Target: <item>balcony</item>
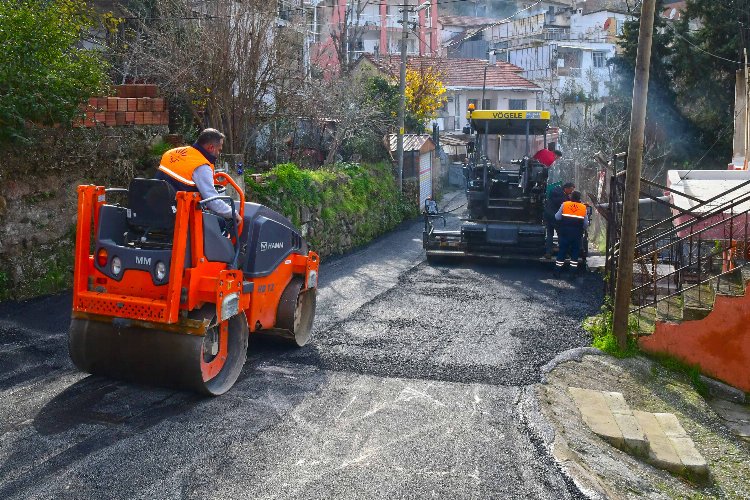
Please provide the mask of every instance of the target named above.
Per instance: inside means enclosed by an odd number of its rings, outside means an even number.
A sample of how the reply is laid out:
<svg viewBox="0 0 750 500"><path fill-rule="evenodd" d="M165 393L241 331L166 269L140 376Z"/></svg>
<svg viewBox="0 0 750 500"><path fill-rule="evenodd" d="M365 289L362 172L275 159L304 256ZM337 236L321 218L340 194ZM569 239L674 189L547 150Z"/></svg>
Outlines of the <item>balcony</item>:
<svg viewBox="0 0 750 500"><path fill-rule="evenodd" d="M356 14L352 19L352 24L355 24L372 29L378 29L381 27L382 21L380 14L362 13L357 20ZM386 17L386 28L393 29L401 29L401 15L393 14L388 14ZM417 15L411 14L409 17L409 23L418 23L419 20ZM431 18L425 18L426 28L431 26Z"/></svg>
<svg viewBox="0 0 750 500"><path fill-rule="evenodd" d="M557 75L560 76L575 78L579 78L582 76L582 72L581 68L569 67L559 67L557 70Z"/></svg>

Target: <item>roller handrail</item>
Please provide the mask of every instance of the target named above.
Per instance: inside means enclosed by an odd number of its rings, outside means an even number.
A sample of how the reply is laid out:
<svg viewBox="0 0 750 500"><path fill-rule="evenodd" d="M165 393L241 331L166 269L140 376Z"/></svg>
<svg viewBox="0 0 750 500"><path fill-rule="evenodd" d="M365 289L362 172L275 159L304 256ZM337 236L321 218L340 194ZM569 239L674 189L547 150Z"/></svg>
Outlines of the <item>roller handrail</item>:
<svg viewBox="0 0 750 500"><path fill-rule="evenodd" d="M237 228L238 235L242 234L242 230L244 225L245 199L245 195L243 190L238 185L231 177L230 175L225 172L215 172L214 177L214 183L225 186L228 184L232 186L238 194L240 198L240 208L239 206L240 219Z"/></svg>

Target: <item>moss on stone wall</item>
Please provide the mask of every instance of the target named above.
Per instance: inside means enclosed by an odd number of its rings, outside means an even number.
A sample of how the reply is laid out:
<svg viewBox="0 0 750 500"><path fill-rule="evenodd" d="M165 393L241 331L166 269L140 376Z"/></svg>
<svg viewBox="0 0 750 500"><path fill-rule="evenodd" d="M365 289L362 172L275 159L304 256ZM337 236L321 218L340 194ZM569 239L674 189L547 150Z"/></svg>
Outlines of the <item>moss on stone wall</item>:
<svg viewBox="0 0 750 500"><path fill-rule="evenodd" d="M97 184L109 186L126 186L131 178L137 176L150 176L159 162L153 151L153 146L168 130L164 127L99 127L92 129L40 129L33 132L31 144L9 146L0 165L0 300L11 298L20 299L57 292L69 288L72 282L74 242L77 203L76 186L80 184Z"/></svg>
<svg viewBox="0 0 750 500"><path fill-rule="evenodd" d="M416 204L409 202L399 194L391 166L385 163L369 164L339 163L334 166L317 170L304 170L293 164L278 165L262 177L261 182L255 182L249 175L246 179L246 187L250 199L266 205L286 215L302 230L303 235L314 249L323 256L339 254L368 242L391 229L404 220L418 215Z"/></svg>

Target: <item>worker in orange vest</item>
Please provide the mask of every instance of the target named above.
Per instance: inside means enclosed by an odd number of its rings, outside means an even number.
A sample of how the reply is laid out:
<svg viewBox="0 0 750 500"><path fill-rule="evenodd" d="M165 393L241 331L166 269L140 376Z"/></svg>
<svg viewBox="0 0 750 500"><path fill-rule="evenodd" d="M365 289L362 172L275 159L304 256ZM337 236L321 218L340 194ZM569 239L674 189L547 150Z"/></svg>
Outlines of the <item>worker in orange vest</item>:
<svg viewBox="0 0 750 500"><path fill-rule="evenodd" d="M163 154L156 177L154 178L167 181L177 191L199 192L203 199L218 196L214 183L214 175L215 163L222 149L225 135L214 128L207 128L202 131L193 145L172 149ZM232 209L227 203L221 200L213 200L206 205L213 212L227 219L232 218ZM235 219L239 219L239 214L235 211Z"/></svg>
<svg viewBox="0 0 750 500"><path fill-rule="evenodd" d="M585 204L581 203L581 194L577 191L573 191L570 196L570 200L563 202L558 211L555 215L555 219L559 221L558 235L559 250L555 264L555 273L557 277L564 266L566 255L570 254L570 265L571 271L577 271L578 267L578 261L583 233L589 224L589 220L587 208Z"/></svg>

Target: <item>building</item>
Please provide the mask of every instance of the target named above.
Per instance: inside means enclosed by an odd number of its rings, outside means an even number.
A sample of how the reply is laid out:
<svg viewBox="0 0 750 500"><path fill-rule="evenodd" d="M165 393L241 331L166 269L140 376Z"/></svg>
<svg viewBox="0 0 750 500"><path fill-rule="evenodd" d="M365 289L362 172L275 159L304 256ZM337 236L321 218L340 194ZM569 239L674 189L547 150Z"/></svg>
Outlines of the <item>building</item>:
<svg viewBox="0 0 750 500"><path fill-rule="evenodd" d="M501 20L494 18L447 15L438 17L441 45L440 55L445 57L460 58L473 58L486 59L490 45L491 35L489 28Z"/></svg>
<svg viewBox="0 0 750 500"><path fill-rule="evenodd" d="M633 17L627 12L627 4L623 1L590 0L570 2L542 2L547 9L541 12L538 7L520 14L513 19L493 26L490 48L494 50L499 60L507 61L523 69L521 75L535 82L544 89L544 107L549 110L561 99L568 101L578 98L590 101L596 101L608 96L607 84L611 79L611 73L607 63L618 51L617 38L622 32L624 23Z"/></svg>
<svg viewBox="0 0 750 500"><path fill-rule="evenodd" d="M424 208L427 197L433 197L441 191L444 174L440 161L436 154L436 146L429 134L404 134L403 141L404 160L402 176L405 181L411 180L418 185L418 206ZM389 134L388 139L389 148L391 155L395 155L397 148L397 134Z"/></svg>
<svg viewBox="0 0 750 500"><path fill-rule="evenodd" d="M396 0L318 0L304 0L310 3L314 19L312 32L314 36L310 51L312 65L324 72L337 72L343 63L350 68L362 54L378 55L393 54L400 54L400 44L403 33L401 7L404 2ZM439 54L438 0L430 0L429 7L407 14L410 32L407 41L407 51L408 55L430 56Z"/></svg>
<svg viewBox="0 0 750 500"><path fill-rule="evenodd" d="M474 104L477 109L539 109L541 89L538 85L521 76L522 69L506 62L497 62L491 65L487 60L426 57L415 56L408 59L407 66L412 69L423 67L433 68L442 75L442 79L447 91L447 102L434 121L441 131L460 131L467 124L466 113L469 104ZM355 67L355 71L366 74L380 74L395 81L399 76L400 56L390 56L376 57L368 54L362 57Z"/></svg>

